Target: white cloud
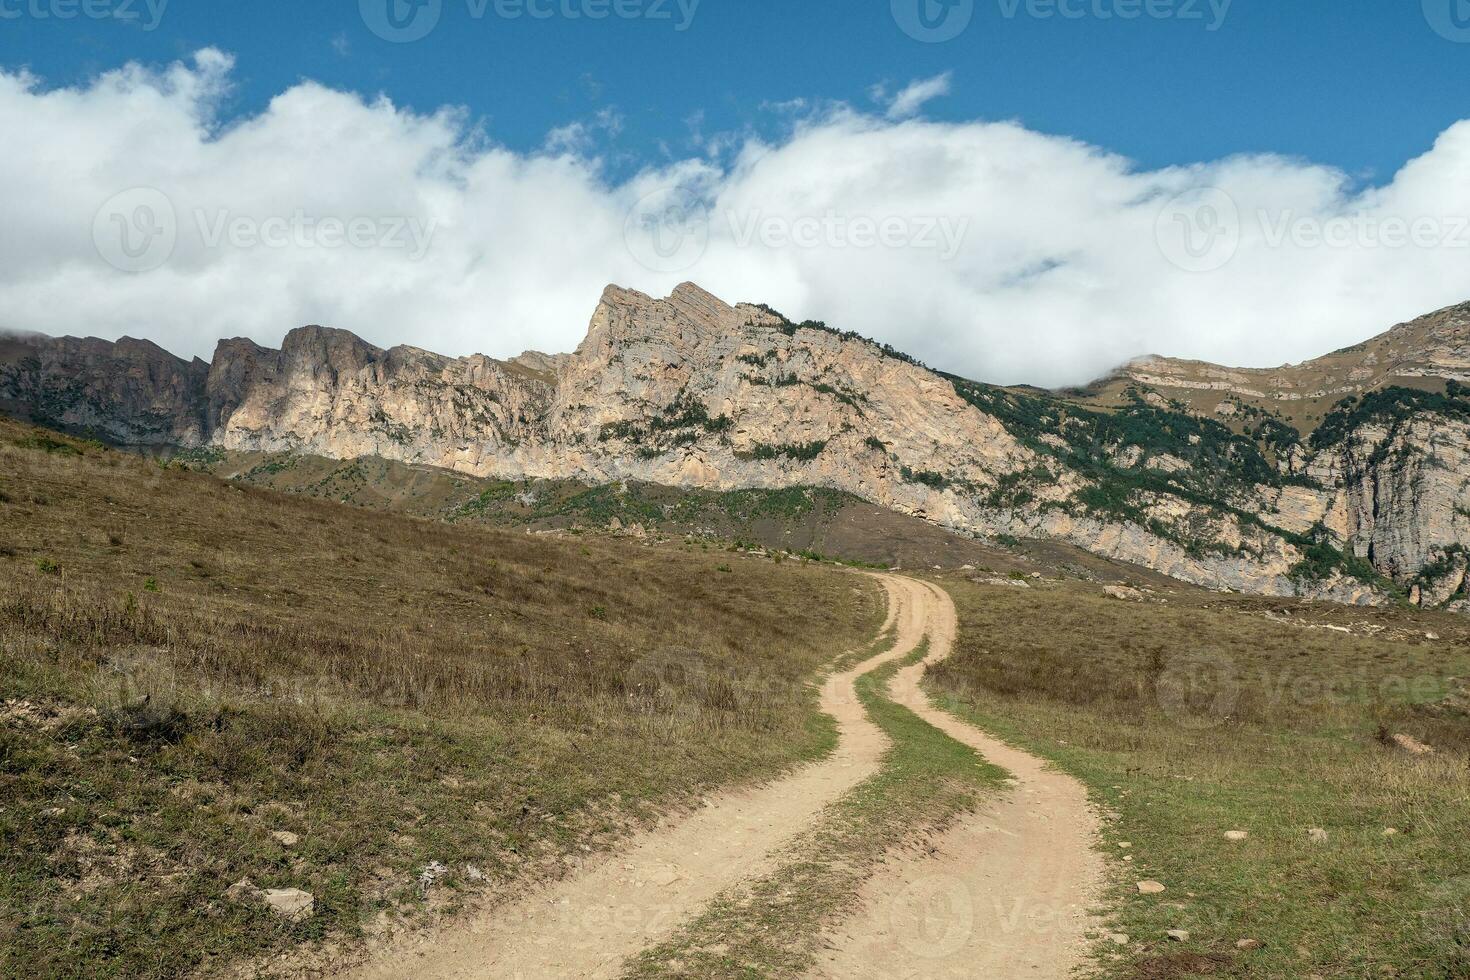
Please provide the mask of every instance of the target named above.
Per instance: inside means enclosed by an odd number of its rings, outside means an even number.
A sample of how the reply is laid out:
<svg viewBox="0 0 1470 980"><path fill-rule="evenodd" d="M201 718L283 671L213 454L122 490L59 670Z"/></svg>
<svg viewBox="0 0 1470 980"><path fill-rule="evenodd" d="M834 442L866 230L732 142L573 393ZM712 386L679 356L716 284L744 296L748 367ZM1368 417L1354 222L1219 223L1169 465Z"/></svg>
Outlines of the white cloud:
<svg viewBox="0 0 1470 980"><path fill-rule="evenodd" d="M946 72L938 76L913 81L889 100L884 86L874 86L872 94L879 101L888 103L886 114L889 119L898 120L910 118L918 114L926 103L936 98L949 94L951 89L952 73Z"/></svg>
<svg viewBox="0 0 1470 980"><path fill-rule="evenodd" d="M602 286L611 281L659 294L688 278L731 300L766 301L796 318L815 318L889 342L947 370L988 380L1058 384L1086 381L1135 354L1157 352L1251 366L1299 360L1359 341L1400 320L1470 297L1470 123L1458 124L1384 185L1360 188L1336 169L1272 156L1242 156L1191 166L1145 171L1099 148L1006 123L893 120L840 107L813 111L778 141L742 135L728 153L670 160L619 183L568 138L528 155L501 148L457 109L423 115L307 82L281 93L260 114L223 126L214 108L228 90L231 60L206 50L191 63L152 72L132 65L75 88L48 89L25 73L0 74L0 131L21 134L0 158L0 327L54 333L146 336L177 352L208 357L217 338L245 335L274 345L290 327L313 321L352 329L378 344L406 343L450 353L569 349L580 341ZM93 236L99 207L120 192L143 185L165 192L178 219L177 245L166 263L142 273L123 273L101 259ZM1182 253L1169 237L1189 230L1208 245L1211 212L1187 212L1177 228L1165 202L1205 188L1220 188L1240 219L1221 214L1235 252ZM628 220L638 201L675 184L711 207L707 247L671 251L668 237L696 212L661 205L651 221ZM301 221L365 219L374 234L350 248L332 236L283 233L274 248L234 233L268 228ZM433 232L423 258L383 240L398 221ZM1340 245L1312 240L1315 225L1350 218ZM1398 221L1426 233L1419 244L1395 244ZM590 123L615 132L615 115ZM118 232L104 213L100 234Z"/></svg>

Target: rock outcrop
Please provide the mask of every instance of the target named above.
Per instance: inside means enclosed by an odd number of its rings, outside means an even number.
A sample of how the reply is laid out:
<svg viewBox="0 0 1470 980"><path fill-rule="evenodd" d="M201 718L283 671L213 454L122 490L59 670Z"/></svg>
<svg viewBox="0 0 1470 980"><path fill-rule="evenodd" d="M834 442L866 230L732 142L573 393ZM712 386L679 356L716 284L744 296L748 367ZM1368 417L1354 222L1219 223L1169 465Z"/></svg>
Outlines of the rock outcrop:
<svg viewBox="0 0 1470 980"><path fill-rule="evenodd" d="M188 363L150 342L125 338L114 343L95 339L53 338L30 336L0 336L0 412L92 434L112 442L133 446L195 445L206 440L210 431L203 409L209 366L197 359Z"/></svg>
<svg viewBox="0 0 1470 980"><path fill-rule="evenodd" d="M372 456L498 478L572 478L601 483L631 479L693 489L826 485L969 534L1058 538L1198 584L1273 595L1307 594L1351 602L1375 602L1398 590L1429 606L1464 604L1470 526L1470 400L1458 383L1470 370L1470 306L1444 311L1307 366L1248 372L1156 358L1136 362L1095 392L1064 395L994 388L937 373L888 348L816 323L794 324L765 306L728 304L687 283L662 300L610 286L573 354L450 358L406 346L382 350L345 331L312 326L291 331L278 351L242 339L221 342L211 364L184 362L145 342L13 337L0 342L0 410L126 445L299 452L341 458ZM1313 405L1318 414L1304 435L1279 406Z"/></svg>

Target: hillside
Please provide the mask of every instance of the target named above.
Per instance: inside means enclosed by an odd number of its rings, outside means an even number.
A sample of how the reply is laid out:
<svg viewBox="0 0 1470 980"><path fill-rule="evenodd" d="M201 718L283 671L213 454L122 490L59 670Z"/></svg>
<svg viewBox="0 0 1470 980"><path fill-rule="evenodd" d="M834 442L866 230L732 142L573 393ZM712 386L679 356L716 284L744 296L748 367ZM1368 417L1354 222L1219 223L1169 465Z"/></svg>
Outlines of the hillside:
<svg viewBox="0 0 1470 980"><path fill-rule="evenodd" d="M937 373L890 349L813 322L796 325L768 307L725 303L688 283L663 300L609 286L576 352L499 361L484 357L449 358L406 347L381 350L344 331L311 326L290 332L278 352L241 340L222 342L211 364L184 362L147 343L19 338L0 349L0 410L124 445L393 460L502 481L573 480L592 485L638 483L709 492L821 487L986 540L1055 540L1204 586L1374 604L1400 596L1425 605L1466 608L1466 547L1470 542L1470 398L1464 385L1466 308L1446 310L1293 372L1243 372L1149 360L1083 394L1003 389Z"/></svg>
<svg viewBox="0 0 1470 980"><path fill-rule="evenodd" d="M1064 823L938 728L917 683L925 671L944 706L1055 762L1107 804L1106 854L1132 841L1097 902L1131 943L1101 942L1093 960L1110 977L1190 975L1203 963L1250 977L1310 975L1451 975L1464 956L1454 926L1461 896L1443 870L1463 861L1470 621L1445 613L1222 595L1137 574L1123 591L1080 580L1107 568L1052 544L1035 549L1063 562L953 570L933 576L959 602L888 610L867 581L825 565L680 539L507 531L480 525L591 520L608 487L513 484L539 501L505 500L506 485L374 459L345 462L287 454L222 458L296 492L278 493L70 437L0 421L0 919L0 972L7 976L319 975L367 957L370 977L414 976L435 952L495 972L507 959L539 976L546 955L621 961L631 976L800 976L823 956L865 957L872 937L899 927L894 895L918 901L901 919L928 925L935 854L959 855L946 872L995 877L978 855L1036 866L1037 833ZM813 490L695 494L633 483L620 507L686 507L736 520L799 498L822 516L856 506ZM753 833L751 798L772 804L775 828L803 828L791 839ZM683 864L646 863L637 841L671 841ZM1018 907L1010 901L973 906L999 932ZM558 926L563 894L579 896L574 944ZM997 835L997 807L1044 818ZM992 946L988 925L956 957L971 965ZM1131 887L1142 874L1169 883L1164 903ZM913 595L944 595L921 580L882 577ZM1239 847L1220 835L1238 826L1263 846ZM1434 748L1420 757L1397 746L1400 732ZM784 512L769 527L820 525ZM450 524L438 508L481 505ZM627 923L662 923L655 943ZM710 895L755 866L739 891ZM1344 886L1372 901L1341 903ZM958 626L956 659L942 660Z"/></svg>
<svg viewBox="0 0 1470 980"><path fill-rule="evenodd" d="M1143 568L1103 559L1065 543L1033 541L990 544L921 519L876 506L844 492L818 487L716 491L683 489L634 481L597 485L574 480L497 480L367 456L345 461L290 452L237 452L214 449L168 454L169 463L209 472L236 483L460 524L469 523L547 533L597 531L646 541L666 537L688 538L712 546L738 545L749 551L768 550L880 568L985 568L1001 574L1061 568L1080 578L1116 582L1150 578Z"/></svg>
<svg viewBox="0 0 1470 980"><path fill-rule="evenodd" d="M1323 423L1341 401L1384 389L1405 387L1443 393L1449 380L1470 385L1470 303L1446 309L1395 327L1360 344L1303 363L1268 369L1240 369L1155 356L1135 360L1098 387L1101 400L1115 400L1130 383L1145 386L1223 420L1263 413L1285 419L1302 432L1310 432Z"/></svg>
<svg viewBox="0 0 1470 980"><path fill-rule="evenodd" d="M170 977L195 974L323 939L354 939L401 915L455 907L477 890L501 894L565 872L574 857L610 846L636 828L721 786L754 783L830 749L831 723L818 715L813 678L834 656L870 641L884 610L875 589L853 576L810 563L763 560L691 546L588 538L573 541L409 518L258 490L0 421L0 908L0 976ZM308 893L313 913L293 920L270 911L267 891Z"/></svg>

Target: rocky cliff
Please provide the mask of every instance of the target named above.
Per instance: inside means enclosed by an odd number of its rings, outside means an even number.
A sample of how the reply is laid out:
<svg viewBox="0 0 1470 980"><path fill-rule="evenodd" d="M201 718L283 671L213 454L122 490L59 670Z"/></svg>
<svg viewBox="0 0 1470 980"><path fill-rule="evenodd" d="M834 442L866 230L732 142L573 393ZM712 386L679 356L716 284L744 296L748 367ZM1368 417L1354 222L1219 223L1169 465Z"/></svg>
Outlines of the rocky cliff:
<svg viewBox="0 0 1470 980"><path fill-rule="evenodd" d="M0 411L62 427L91 433L114 443L137 446L196 445L208 438L204 393L210 367L201 361L185 362L149 342L125 338L115 343L92 339L0 336Z"/></svg>
<svg viewBox="0 0 1470 980"><path fill-rule="evenodd" d="M1442 312L1308 365L1255 373L1156 358L1139 361L1089 391L1058 394L996 388L935 372L894 351L818 323L795 324L764 306L732 306L688 283L663 300L609 286L580 347L572 355L449 358L405 346L383 351L344 331L311 326L292 331L277 351L244 340L222 341L211 364L183 362L149 343L19 337L0 343L0 410L124 444L302 452L341 458L373 456L493 477L625 480L714 489L816 485L849 491L881 505L979 536L1054 537L1201 584L1267 594L1305 594L1368 603L1399 593L1427 604L1465 604L1470 516L1470 397L1460 383L1470 364L1470 306Z"/></svg>

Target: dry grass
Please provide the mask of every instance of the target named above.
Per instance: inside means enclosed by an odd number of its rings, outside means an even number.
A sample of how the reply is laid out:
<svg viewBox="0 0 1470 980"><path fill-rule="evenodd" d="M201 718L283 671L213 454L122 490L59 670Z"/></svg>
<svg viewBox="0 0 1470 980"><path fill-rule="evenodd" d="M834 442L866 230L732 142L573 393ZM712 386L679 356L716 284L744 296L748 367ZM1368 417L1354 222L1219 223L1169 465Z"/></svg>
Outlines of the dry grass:
<svg viewBox="0 0 1470 980"><path fill-rule="evenodd" d="M1029 591L946 580L961 612L961 634L955 657L931 670L930 684L952 710L1050 758L1086 782L1098 802L1115 815L1105 841L1119 872L1113 927L1133 937L1124 950L1105 943L1098 960L1105 975L1128 977L1470 977L1470 702L1462 679L1470 675L1470 621L1403 610L1360 610L1173 590L1166 604L1132 604L1106 598L1083 583L1049 583ZM1436 747L1433 756L1413 757L1383 741L1396 732L1410 734ZM1169 888L1161 897L1140 897L1133 883L1151 877ZM1167 929L1188 929L1188 943L1166 941ZM1225 841L1227 829L1250 833L1242 844ZM1327 831L1325 843L1310 839L1313 827ZM1260 949L1238 949L1239 940L1256 940Z"/></svg>
<svg viewBox="0 0 1470 980"><path fill-rule="evenodd" d="M460 528L249 489L0 422L0 972L8 976L176 976L324 938L353 938L380 912L449 905L478 871L498 887L559 872L567 853L608 843L654 812L716 786L768 776L831 745L810 682L822 663L869 638L880 617L879 598L859 579L822 568L604 540L559 538ZM302 888L317 896L316 915L296 924L223 896L228 885L248 876L259 887ZM417 876L433 860L449 869L426 893ZM298 833L300 843L285 848L270 832Z"/></svg>

